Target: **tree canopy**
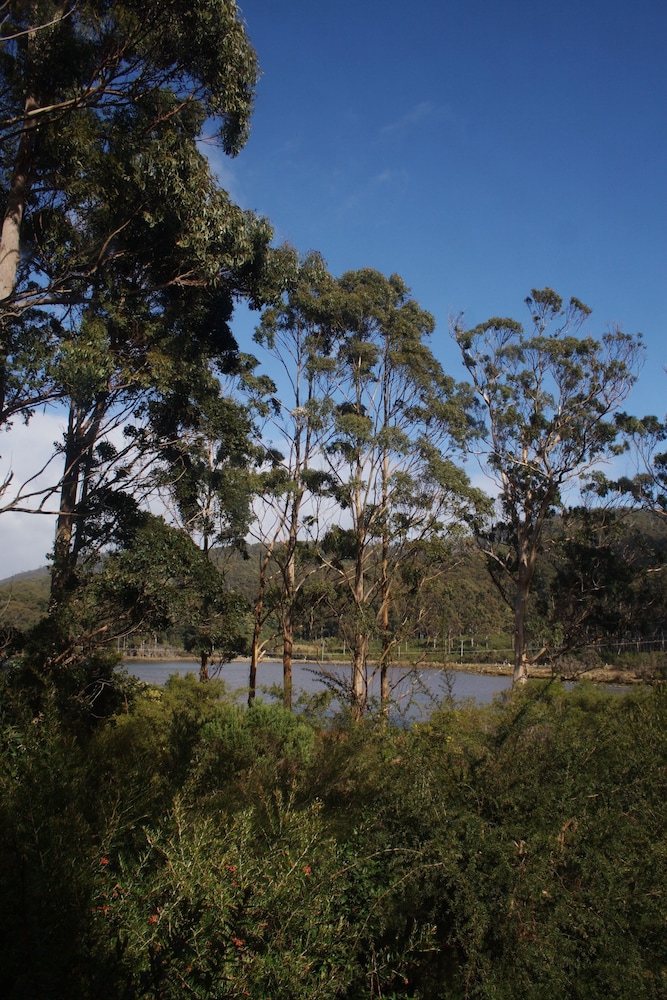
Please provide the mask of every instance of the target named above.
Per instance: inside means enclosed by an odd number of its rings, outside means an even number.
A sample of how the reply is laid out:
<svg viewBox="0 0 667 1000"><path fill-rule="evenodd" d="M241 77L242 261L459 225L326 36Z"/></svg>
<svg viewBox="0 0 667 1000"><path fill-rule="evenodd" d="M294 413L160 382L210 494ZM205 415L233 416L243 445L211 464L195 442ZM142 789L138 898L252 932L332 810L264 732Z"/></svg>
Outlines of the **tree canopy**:
<svg viewBox="0 0 667 1000"><path fill-rule="evenodd" d="M526 300L531 324L529 333L514 319L493 318L468 331L458 322L453 332L488 419L485 455L491 475L497 481L502 522L480 534L492 563L506 574L511 584L515 615L515 681L524 681L527 675L527 604L546 520L563 504L564 491L606 458L625 448L614 416L633 385L642 352L641 339L617 329L604 334L600 340L580 334L592 311L574 297L566 304L552 289L534 290Z"/></svg>
<svg viewBox="0 0 667 1000"><path fill-rule="evenodd" d="M476 430L473 398L468 389L446 374L427 343L434 328L434 318L419 306L398 274L386 277L370 268L342 274L328 304L332 336L319 362L324 391L320 443L329 489L341 512L320 544L325 562L336 574L345 599L339 609L352 653L351 695L356 711L363 709L368 695L367 662L370 636L375 632L382 636L381 679L382 701L387 702L386 667L390 651L403 636L394 616L396 579L400 567L421 544L446 534L448 525L470 512L481 499L454 460L459 445ZM380 605L377 617L371 606L375 597Z"/></svg>
<svg viewBox="0 0 667 1000"><path fill-rule="evenodd" d="M269 222L235 205L213 176L202 143L215 140L229 156L240 151L248 135L258 66L236 4L230 0L197 0L193 3L10 3L3 8L0 84L0 426L18 417L28 420L37 405L57 401L69 411L67 432L57 450L62 468L40 492L5 478L3 507L52 510L58 515L53 561L51 612L71 605L71 592L89 577L81 563L94 565L104 547L117 551L134 539L133 520L149 485L148 466L175 449L181 431L226 418L236 453L243 452L243 414L234 401L221 402L219 377L238 368L238 349L229 324L238 297L256 308L280 294L292 255L272 248ZM244 520L239 508L229 517Z"/></svg>
<svg viewBox="0 0 667 1000"><path fill-rule="evenodd" d="M224 0L199 0L195 3L99 4L10 3L4 13L0 62L0 203L3 219L0 246L0 425L19 415L26 419L37 405L59 397L77 407L78 443L70 435L68 467L88 449L88 431L107 411L134 404L139 394L187 383L201 361L225 370L237 349L229 324L235 300L240 295L257 307L279 291L284 255L270 248L272 230L267 221L235 206L213 177L200 143L211 138L232 156L244 145L248 130L258 65L235 3Z"/></svg>

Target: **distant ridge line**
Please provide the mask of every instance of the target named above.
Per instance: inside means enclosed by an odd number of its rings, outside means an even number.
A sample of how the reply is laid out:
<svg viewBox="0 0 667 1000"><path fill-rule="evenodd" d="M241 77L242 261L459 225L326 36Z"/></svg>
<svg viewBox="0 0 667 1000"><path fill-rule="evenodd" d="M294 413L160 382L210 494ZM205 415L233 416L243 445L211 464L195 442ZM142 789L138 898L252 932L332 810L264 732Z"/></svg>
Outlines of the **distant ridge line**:
<svg viewBox="0 0 667 1000"><path fill-rule="evenodd" d="M0 579L0 587L11 585L12 583L17 581L44 577L48 576L50 572L49 566L45 565L35 569L16 573L6 578Z"/></svg>

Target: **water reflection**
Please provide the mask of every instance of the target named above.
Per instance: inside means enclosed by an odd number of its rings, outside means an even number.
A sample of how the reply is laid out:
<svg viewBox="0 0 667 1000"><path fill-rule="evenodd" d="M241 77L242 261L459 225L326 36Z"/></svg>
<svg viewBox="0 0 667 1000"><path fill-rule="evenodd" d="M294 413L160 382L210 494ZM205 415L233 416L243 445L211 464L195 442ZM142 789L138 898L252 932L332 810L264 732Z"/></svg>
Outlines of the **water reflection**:
<svg viewBox="0 0 667 1000"><path fill-rule="evenodd" d="M471 673L463 671L432 669L415 671L392 666L389 670L389 682L396 713L412 720L426 717L445 697L450 696L458 703L471 699L481 704L490 703L496 694L512 686L509 676ZM129 673L147 683L163 685L171 674L184 675L198 672L198 663L191 661L154 662L131 660L124 664ZM295 699L301 691L312 695L321 691L328 685L320 672L314 664L293 663L293 680ZM229 689L241 693L248 685L248 662L234 661L224 665L219 674ZM262 690L282 685L282 662L266 660L258 666L258 695L268 697ZM346 678L350 667L327 665L327 673L335 677ZM379 698L379 679L375 678L371 687L370 698Z"/></svg>

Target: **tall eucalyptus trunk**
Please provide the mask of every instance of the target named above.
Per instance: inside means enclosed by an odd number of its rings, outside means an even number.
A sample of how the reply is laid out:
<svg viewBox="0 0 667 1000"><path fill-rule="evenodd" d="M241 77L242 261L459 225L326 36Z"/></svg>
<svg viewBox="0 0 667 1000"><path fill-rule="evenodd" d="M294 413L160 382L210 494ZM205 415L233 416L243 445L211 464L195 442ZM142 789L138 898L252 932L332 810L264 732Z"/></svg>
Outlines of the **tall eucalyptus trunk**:
<svg viewBox="0 0 667 1000"><path fill-rule="evenodd" d="M0 302L11 297L14 293L21 250L21 229L35 175L35 149L38 133L40 108L50 103L48 97L44 100L39 94L32 92L26 95L24 103L24 114L10 181L0 235ZM39 57L35 50L38 32L48 30L46 26L40 23L38 4L33 2L30 13L32 24L27 33L27 60L29 65ZM59 3L54 5L50 19L50 26L54 26L65 15L65 4Z"/></svg>
<svg viewBox="0 0 667 1000"><path fill-rule="evenodd" d="M283 571L283 578L285 607L283 617L283 651L282 655L283 671L283 705L288 710L292 710L293 684L293 656L295 625L294 605L295 593L295 551L296 537L292 538L292 532L296 530L293 521L289 542L291 550L287 563Z"/></svg>
<svg viewBox="0 0 667 1000"><path fill-rule="evenodd" d="M102 419L106 410L106 396L102 393L89 410L72 401L70 406L64 452L64 470L60 488L60 497L54 544L51 580L50 607L52 612L74 584L76 570L86 539L86 517L94 464L95 447L98 441Z"/></svg>
<svg viewBox="0 0 667 1000"><path fill-rule="evenodd" d="M31 95L25 101L25 117L20 137L9 189L0 238L0 301L10 298L14 292L20 255L22 225L32 181L33 157L37 131L37 120L30 114L38 109L37 100Z"/></svg>
<svg viewBox="0 0 667 1000"><path fill-rule="evenodd" d="M523 544L521 550L516 585L516 593L514 609L514 649L513 684L523 684L527 682L529 661L528 650L528 638L526 623L528 604L533 574L530 568L530 555Z"/></svg>
<svg viewBox="0 0 667 1000"><path fill-rule="evenodd" d="M257 670L261 654L261 629L263 622L263 611L267 580L268 567L273 553L273 545L270 545L260 557L260 569L257 595L253 611L253 629L249 672L248 695L248 706L250 707L255 700L257 684Z"/></svg>

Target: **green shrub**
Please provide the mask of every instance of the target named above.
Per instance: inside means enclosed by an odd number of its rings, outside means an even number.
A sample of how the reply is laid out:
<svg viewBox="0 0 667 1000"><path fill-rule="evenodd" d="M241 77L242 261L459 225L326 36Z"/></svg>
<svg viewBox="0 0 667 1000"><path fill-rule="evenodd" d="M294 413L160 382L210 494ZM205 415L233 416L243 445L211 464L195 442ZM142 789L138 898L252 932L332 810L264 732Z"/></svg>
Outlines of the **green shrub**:
<svg viewBox="0 0 667 1000"><path fill-rule="evenodd" d="M361 976L353 943L363 932L364 913L349 906L350 870L335 842L324 834L317 806L300 811L277 795L273 803L270 828L258 829L251 809L230 817L198 818L178 802L159 830L146 830L144 850L130 858L122 855L107 869L108 887L95 913L102 934L118 954L126 992L133 997L279 997L288 1000L313 1000L345 996L346 987Z"/></svg>
<svg viewBox="0 0 667 1000"><path fill-rule="evenodd" d="M0 775L0 995L17 1000L68 996L75 1000L97 979L97 967L93 959L94 945L90 931L90 917L94 904L100 854L89 802L98 793L88 769L86 757L72 736L66 734L54 716L40 716L20 726L6 726L1 734Z"/></svg>
<svg viewBox="0 0 667 1000"><path fill-rule="evenodd" d="M274 704L240 708L220 685L173 678L164 689L145 688L118 716L83 735L62 724L55 709L33 717L19 698L3 711L0 750L0 994L16 1000L38 997L72 1000L196 996L355 1000L378 996L398 1000L565 998L664 998L667 994L667 800L667 690L636 690L622 697L585 684L569 692L557 683L532 683L488 708L443 709L412 728L394 727L380 719L319 729Z"/></svg>

